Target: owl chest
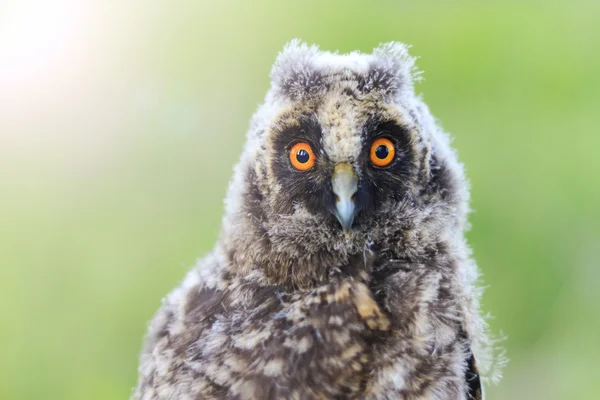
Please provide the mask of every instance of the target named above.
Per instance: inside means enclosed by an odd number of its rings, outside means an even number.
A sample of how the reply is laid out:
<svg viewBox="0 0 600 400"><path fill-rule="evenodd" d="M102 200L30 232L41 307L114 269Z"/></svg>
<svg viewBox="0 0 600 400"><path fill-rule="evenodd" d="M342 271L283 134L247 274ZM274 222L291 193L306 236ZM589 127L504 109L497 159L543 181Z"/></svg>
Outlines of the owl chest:
<svg viewBox="0 0 600 400"><path fill-rule="evenodd" d="M263 292L252 301L252 307L222 309L205 321L206 325L193 345L187 345L189 361L195 372L213 382L216 387L225 388L231 398L272 399L289 398L293 399L354 398L364 392L373 362L373 342L388 334L389 322L364 284L348 280L308 292L289 294L282 294L275 291L266 297Z"/></svg>
<svg viewBox="0 0 600 400"><path fill-rule="evenodd" d="M393 363L388 357L389 353L402 354L420 350L416 348L410 349L408 345L418 346L407 333L411 329L407 327L400 336L390 313L384 312L368 285L352 280L348 280L310 293L265 302L244 319L243 326L231 331L228 337L230 341L229 354L224 355L223 365L243 365L237 373L239 380L245 382L245 387L256 394L255 398L363 398L373 385L373 377ZM406 374L415 372L407 369Z"/></svg>
<svg viewBox="0 0 600 400"><path fill-rule="evenodd" d="M414 288L425 283L421 279L411 283L406 277L399 277L404 286L395 281L393 289L389 284L387 293L374 293L374 288L351 278L328 284L314 290L294 293L280 292L275 288L249 293L232 293L231 298L250 298L249 303L239 308L225 301L218 302L226 307L217 309L204 323L204 328L195 342L187 351L193 362L187 363L198 373L235 398L243 395L249 398L296 398L301 399L324 398L363 398L379 390L402 390L403 377L410 377L418 366L433 361L428 356L435 347L435 332L425 340L414 333L420 323L419 329L427 329L430 323L426 308L421 308L420 292L412 292ZM400 364L408 366L401 371L393 370ZM407 364L406 355L410 355L409 363L414 363L414 368ZM380 379L386 381L385 385L378 384ZM390 308L403 306L403 310ZM422 354L424 361L417 359Z"/></svg>

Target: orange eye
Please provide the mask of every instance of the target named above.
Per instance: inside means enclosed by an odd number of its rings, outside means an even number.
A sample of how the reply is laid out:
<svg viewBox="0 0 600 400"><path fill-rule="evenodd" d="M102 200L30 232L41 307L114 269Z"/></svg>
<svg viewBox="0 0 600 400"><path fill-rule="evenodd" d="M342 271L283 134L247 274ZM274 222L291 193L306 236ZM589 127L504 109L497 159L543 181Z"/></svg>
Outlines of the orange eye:
<svg viewBox="0 0 600 400"><path fill-rule="evenodd" d="M389 139L383 138L379 138L374 141L371 147L370 154L370 159L373 164L378 167L383 167L387 166L391 163L394 158L395 154L395 148L393 143Z"/></svg>
<svg viewBox="0 0 600 400"><path fill-rule="evenodd" d="M290 160L293 166L297 169L301 171L305 171L313 167L315 162L315 156L310 145L305 142L300 142L295 144L290 151Z"/></svg>

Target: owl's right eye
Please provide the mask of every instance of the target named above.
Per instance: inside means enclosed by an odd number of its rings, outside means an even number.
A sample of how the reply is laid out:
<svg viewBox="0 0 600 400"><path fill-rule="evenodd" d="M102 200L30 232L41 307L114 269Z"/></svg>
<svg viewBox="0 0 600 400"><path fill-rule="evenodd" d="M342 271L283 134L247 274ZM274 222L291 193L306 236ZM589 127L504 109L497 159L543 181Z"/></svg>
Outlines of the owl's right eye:
<svg viewBox="0 0 600 400"><path fill-rule="evenodd" d="M385 138L379 138L374 141L371 148L370 153L370 157L371 161L375 166L383 168L389 165L393 161L395 154L395 148L393 143L389 139Z"/></svg>
<svg viewBox="0 0 600 400"><path fill-rule="evenodd" d="M289 154L291 163L296 169L301 171L305 171L313 167L315 163L315 156L310 145L305 142L299 142L292 147Z"/></svg>

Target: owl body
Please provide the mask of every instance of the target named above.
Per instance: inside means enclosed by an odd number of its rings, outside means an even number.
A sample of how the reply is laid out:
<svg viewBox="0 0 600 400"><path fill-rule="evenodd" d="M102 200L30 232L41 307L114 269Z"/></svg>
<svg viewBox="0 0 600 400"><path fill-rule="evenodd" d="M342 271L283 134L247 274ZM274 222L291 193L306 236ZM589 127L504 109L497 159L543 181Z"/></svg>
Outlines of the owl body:
<svg viewBox="0 0 600 400"><path fill-rule="evenodd" d="M243 154L230 186L221 236L213 251L190 271L183 283L167 297L151 323L140 363L140 376L134 399L481 399L480 374L494 379L492 345L479 312L478 271L463 237L469 198L464 174L446 135L437 125L420 97L413 94L414 60L399 42L380 46L371 54L333 54L293 41L280 53L272 72L272 87L252 121Z"/></svg>

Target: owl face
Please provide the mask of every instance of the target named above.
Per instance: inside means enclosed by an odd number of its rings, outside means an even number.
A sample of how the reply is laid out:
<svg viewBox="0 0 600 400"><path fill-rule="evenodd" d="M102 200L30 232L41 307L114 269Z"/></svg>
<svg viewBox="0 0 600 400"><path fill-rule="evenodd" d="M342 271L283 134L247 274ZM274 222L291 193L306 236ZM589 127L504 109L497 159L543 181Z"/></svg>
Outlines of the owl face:
<svg viewBox="0 0 600 400"><path fill-rule="evenodd" d="M414 189L418 179L418 149L415 145L415 139L418 129L404 118L398 108L385 103L381 96L363 95L352 88L352 83L346 83L320 97L299 101L277 116L269 128L267 154L272 193L272 206L275 214L290 216L296 212L309 214L330 228L332 232L349 236L354 232L369 232L373 223L382 217L381 213L393 206L415 196Z"/></svg>
<svg viewBox="0 0 600 400"><path fill-rule="evenodd" d="M259 270L266 281L298 287L324 281L331 270L348 264L352 258L376 246L396 254L406 250L427 248L433 252L438 238L463 227L466 219L468 193L462 169L450 147L448 138L435 122L421 98L413 93L414 59L408 55L406 46L396 43L380 46L370 54L353 53L341 55L321 51L311 46L292 41L278 57L271 74L272 84L263 104L253 117L246 146L230 187L223 227L224 249L229 262L240 275Z"/></svg>

